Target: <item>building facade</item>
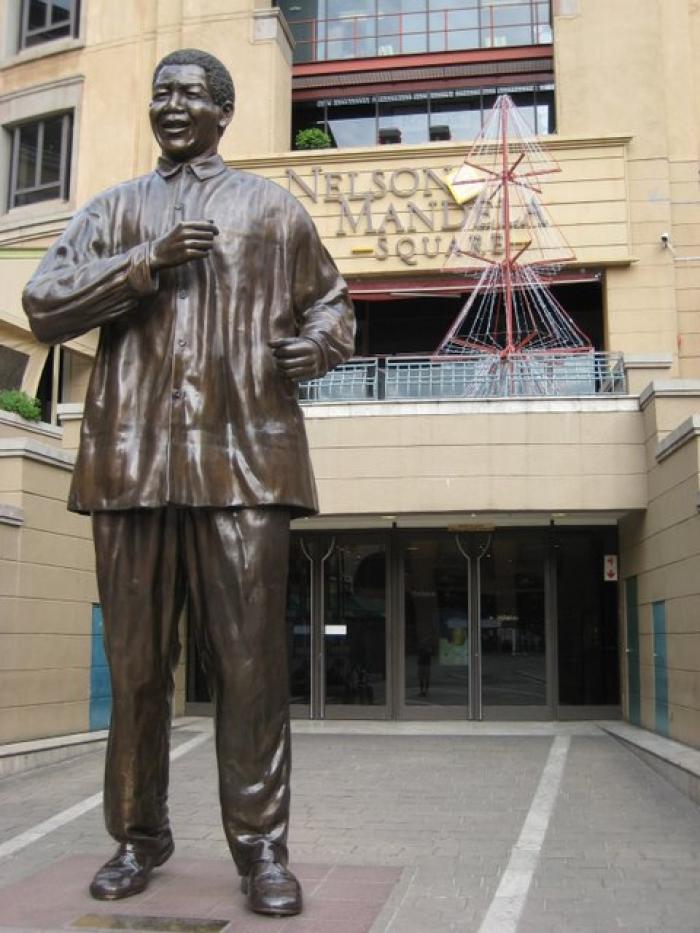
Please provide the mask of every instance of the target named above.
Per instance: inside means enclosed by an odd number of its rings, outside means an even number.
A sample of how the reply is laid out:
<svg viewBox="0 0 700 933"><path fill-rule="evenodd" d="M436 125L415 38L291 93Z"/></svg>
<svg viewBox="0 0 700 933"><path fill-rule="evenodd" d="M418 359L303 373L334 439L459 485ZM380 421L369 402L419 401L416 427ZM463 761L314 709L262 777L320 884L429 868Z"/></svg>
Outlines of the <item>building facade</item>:
<svg viewBox="0 0 700 933"><path fill-rule="evenodd" d="M307 207L351 288L359 317L356 359L325 379L301 388L322 514L295 523L289 586L290 690L296 715L318 718L589 718L617 716L700 747L700 243L700 58L700 15L691 1L625 0L314 0L274 5L260 0L123 0L4 0L0 4L0 170L3 200L0 206L0 388L20 388L43 401L40 424L0 412L0 670L0 742L98 728L109 715L109 684L104 665L88 520L64 511L95 334L49 349L34 341L21 308L21 287L76 207L108 185L150 170L157 155L145 112L152 69L163 53L186 45L210 50L231 68L237 88L236 115L221 148L231 166L264 174L292 192ZM446 260L472 206L457 199L449 183L499 94L508 93L561 171L542 184L542 198L577 259L549 273L552 293L593 345L582 363L553 358L532 377L496 384L482 365L457 366L432 355L474 287L473 277L444 269ZM183 622L183 659L178 678L178 709L200 710L208 696ZM294 149L298 132L313 129L325 133L325 149Z"/></svg>

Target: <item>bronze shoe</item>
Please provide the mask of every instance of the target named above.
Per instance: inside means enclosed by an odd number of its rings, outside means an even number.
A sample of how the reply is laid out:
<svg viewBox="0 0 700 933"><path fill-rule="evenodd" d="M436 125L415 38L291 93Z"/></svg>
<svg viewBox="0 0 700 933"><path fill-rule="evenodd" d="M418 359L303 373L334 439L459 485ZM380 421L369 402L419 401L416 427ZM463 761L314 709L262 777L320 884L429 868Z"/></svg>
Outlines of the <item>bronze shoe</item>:
<svg viewBox="0 0 700 933"><path fill-rule="evenodd" d="M247 895L248 907L253 911L261 914L286 916L298 914L302 909L302 893L300 883L291 871L282 863L269 860L258 860L253 862L248 876L241 879L241 890Z"/></svg>
<svg viewBox="0 0 700 933"><path fill-rule="evenodd" d="M174 844L171 838L160 852L149 853L131 843L121 843L115 855L97 871L90 885L90 893L93 898L101 900L115 900L135 895L142 892L147 887L150 875L154 868L165 863L174 851Z"/></svg>

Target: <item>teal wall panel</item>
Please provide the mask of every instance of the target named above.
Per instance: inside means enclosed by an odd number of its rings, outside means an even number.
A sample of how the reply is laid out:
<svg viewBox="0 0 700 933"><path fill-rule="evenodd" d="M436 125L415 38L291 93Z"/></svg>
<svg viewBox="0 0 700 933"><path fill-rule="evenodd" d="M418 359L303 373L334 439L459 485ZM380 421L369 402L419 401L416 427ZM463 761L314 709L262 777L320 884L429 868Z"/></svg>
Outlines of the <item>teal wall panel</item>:
<svg viewBox="0 0 700 933"><path fill-rule="evenodd" d="M657 601L652 604L654 669L655 699L655 730L664 735L669 735L668 685L667 636L666 630L667 626L665 601Z"/></svg>
<svg viewBox="0 0 700 933"><path fill-rule="evenodd" d="M104 649L103 634L103 620L101 607L93 603L92 612L92 642L90 680L89 727L92 731L109 727L111 712L111 681Z"/></svg>
<svg viewBox="0 0 700 933"><path fill-rule="evenodd" d="M641 724L640 662L639 651L639 624L638 591L637 576L626 579L626 631L628 698L628 713L630 722L637 725Z"/></svg>

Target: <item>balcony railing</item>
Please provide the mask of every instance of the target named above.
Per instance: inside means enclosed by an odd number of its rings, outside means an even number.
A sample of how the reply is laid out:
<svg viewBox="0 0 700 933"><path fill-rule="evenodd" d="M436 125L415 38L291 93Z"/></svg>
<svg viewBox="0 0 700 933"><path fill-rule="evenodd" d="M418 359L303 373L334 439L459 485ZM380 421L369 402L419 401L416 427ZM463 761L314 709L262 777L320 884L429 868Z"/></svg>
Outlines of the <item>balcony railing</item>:
<svg viewBox="0 0 700 933"><path fill-rule="evenodd" d="M395 0L358 0L352 5L352 11L333 16L334 6L330 1L318 9L329 16L303 19L297 17L294 4L280 0L278 4L285 14L295 39L294 59L296 63L501 47L549 44L552 40L549 0L512 0L495 4L489 0L464 0L459 7L448 6L444 0L419 0L403 5Z"/></svg>
<svg viewBox="0 0 700 933"><path fill-rule="evenodd" d="M509 357L507 362L486 354L469 360L447 360L436 362L428 357L404 356L356 359L337 368L322 378L300 384L300 402L307 404L350 401L401 401L532 397L549 398L625 394L626 384L622 353L591 352L585 353L525 353Z"/></svg>

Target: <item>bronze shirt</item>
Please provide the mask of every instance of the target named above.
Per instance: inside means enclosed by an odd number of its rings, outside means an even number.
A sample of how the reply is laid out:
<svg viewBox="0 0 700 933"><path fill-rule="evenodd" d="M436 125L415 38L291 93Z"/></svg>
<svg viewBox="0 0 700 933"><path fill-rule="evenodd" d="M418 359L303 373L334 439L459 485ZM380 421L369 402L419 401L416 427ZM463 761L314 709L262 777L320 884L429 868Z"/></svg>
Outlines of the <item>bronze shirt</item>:
<svg viewBox="0 0 700 933"><path fill-rule="evenodd" d="M354 315L346 287L305 209L289 194L274 183L249 173L228 169L217 154L182 166L160 159L157 171L107 190L82 208L46 255L26 288L22 299L34 334L43 342L60 342L100 326L99 344L86 399L80 446L69 499L69 509L82 512L175 505L221 507L284 505L297 515L317 511L316 493L303 420L294 384L278 372L268 340L303 335L320 345L326 371L349 357L353 351ZM151 274L148 245L183 219L213 220L220 232L208 257Z"/></svg>

